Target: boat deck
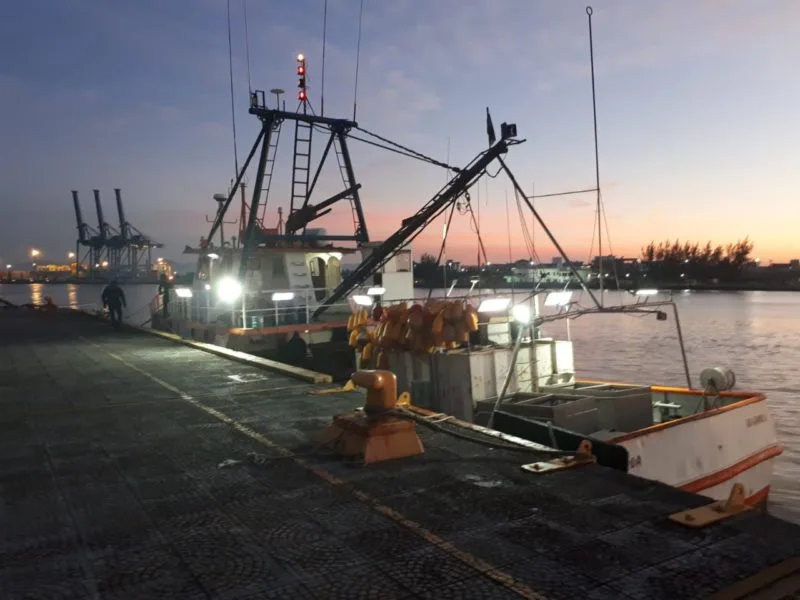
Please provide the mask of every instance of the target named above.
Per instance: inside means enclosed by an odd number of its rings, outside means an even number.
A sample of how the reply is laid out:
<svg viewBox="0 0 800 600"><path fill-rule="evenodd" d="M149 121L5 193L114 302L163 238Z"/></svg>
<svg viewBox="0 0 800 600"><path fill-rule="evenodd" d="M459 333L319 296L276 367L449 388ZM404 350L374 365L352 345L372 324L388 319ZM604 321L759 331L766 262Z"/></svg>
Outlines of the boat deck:
<svg viewBox="0 0 800 600"><path fill-rule="evenodd" d="M668 514L707 503L706 499L594 465L538 476L519 468L532 458L419 427L427 453L415 458L364 466L344 461L315 447L309 440L329 424L331 416L362 404L360 393L310 394L321 388L147 334L114 330L90 317L34 314L21 310L0 310L0 493L0 597L5 599L152 598L222 599L451 598L519 598L646 599L703 597L800 554L800 528L753 510L697 531L667 521Z"/></svg>

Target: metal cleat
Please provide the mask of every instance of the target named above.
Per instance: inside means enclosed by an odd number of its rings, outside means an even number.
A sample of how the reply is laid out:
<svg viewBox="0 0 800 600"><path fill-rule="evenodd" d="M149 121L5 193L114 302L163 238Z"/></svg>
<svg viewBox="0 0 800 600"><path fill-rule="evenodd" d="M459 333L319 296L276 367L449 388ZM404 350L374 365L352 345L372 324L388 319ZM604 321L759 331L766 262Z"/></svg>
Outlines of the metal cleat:
<svg viewBox="0 0 800 600"><path fill-rule="evenodd" d="M576 456L555 458L549 461L543 461L522 465L522 468L527 471L538 474L543 474L596 463L597 459L592 453L592 445L590 441L586 440L582 440L578 447Z"/></svg>
<svg viewBox="0 0 800 600"><path fill-rule="evenodd" d="M686 510L670 515L668 519L685 526L695 528L701 528L724 519L734 516L750 509L745 502L746 498L744 487L741 483L735 483L726 501L718 501L696 508Z"/></svg>

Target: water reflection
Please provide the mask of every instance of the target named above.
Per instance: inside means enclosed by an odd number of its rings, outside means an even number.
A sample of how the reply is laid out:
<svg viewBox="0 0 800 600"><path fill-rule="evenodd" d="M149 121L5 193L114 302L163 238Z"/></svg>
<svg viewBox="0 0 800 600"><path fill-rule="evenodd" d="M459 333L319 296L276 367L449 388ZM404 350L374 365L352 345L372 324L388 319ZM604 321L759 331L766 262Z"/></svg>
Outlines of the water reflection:
<svg viewBox="0 0 800 600"><path fill-rule="evenodd" d="M78 286L74 284L67 284L66 286L68 306L73 307L78 307L80 304L78 298Z"/></svg>
<svg viewBox="0 0 800 600"><path fill-rule="evenodd" d="M44 287L43 284L35 284L30 285L30 302L35 305L44 303L44 299L43 292Z"/></svg>

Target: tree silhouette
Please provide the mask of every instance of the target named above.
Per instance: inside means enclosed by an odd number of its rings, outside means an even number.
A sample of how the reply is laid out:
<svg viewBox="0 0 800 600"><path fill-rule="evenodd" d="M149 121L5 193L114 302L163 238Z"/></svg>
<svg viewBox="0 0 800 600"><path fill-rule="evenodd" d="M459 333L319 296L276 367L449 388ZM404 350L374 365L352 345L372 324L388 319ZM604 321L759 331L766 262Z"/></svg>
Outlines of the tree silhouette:
<svg viewBox="0 0 800 600"><path fill-rule="evenodd" d="M739 276L743 267L751 262L750 256L753 249L753 244L748 237L731 244L713 246L710 241L702 248L696 243L664 240L658 243L652 241L642 249L641 256L649 271L654 277L664 279L700 278L734 279Z"/></svg>

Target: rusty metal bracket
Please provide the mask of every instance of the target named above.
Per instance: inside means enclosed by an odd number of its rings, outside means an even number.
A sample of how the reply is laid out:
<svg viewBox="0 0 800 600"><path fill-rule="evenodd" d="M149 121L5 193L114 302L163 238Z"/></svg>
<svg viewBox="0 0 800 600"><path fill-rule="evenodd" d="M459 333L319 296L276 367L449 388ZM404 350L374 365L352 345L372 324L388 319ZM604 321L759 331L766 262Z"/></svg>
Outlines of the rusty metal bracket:
<svg viewBox="0 0 800 600"><path fill-rule="evenodd" d="M334 388L328 388L320 390L312 390L310 393L314 395L320 395L327 394L348 392L355 391L356 387L351 378L342 387Z"/></svg>
<svg viewBox="0 0 800 600"><path fill-rule="evenodd" d="M741 513L750 509L745 502L746 498L744 487L741 483L735 483L726 501L718 501L696 508L686 510L670 515L668 519L688 527L701 528L711 524Z"/></svg>
<svg viewBox="0 0 800 600"><path fill-rule="evenodd" d="M592 445L590 441L586 440L582 440L579 445L577 451L577 455L572 457L562 457L553 459L549 461L543 461L522 465L522 469L537 474L543 474L596 463L597 459L592 453Z"/></svg>
<svg viewBox="0 0 800 600"><path fill-rule="evenodd" d="M411 406L411 397L409 392L403 392L397 396L397 401L396 406L401 407L407 407Z"/></svg>

